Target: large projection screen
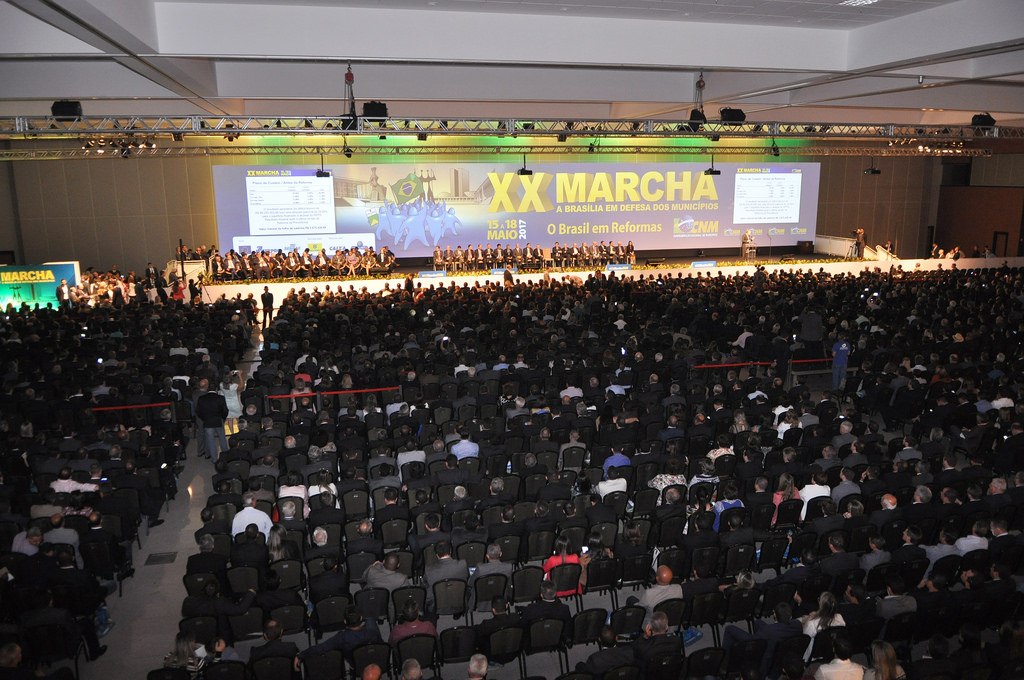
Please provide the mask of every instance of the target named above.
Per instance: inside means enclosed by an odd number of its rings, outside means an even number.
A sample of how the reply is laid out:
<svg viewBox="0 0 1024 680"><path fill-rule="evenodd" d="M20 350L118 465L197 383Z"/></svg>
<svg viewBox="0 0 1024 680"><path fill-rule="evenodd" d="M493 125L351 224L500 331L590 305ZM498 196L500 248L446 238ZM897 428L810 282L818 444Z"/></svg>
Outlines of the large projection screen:
<svg viewBox="0 0 1024 680"><path fill-rule="evenodd" d="M637 251L693 249L739 248L742 234L749 229L757 245L783 247L815 239L820 167L817 163L718 163L719 176L706 174L703 163L601 164L530 164L531 174L518 174L519 164L457 163L411 164L357 164L327 167L330 177L318 177L317 167L216 165L213 170L219 242L222 252L264 250L333 250L355 246L389 247L398 257L429 256L435 247L527 243L544 247L587 242L633 243Z"/></svg>

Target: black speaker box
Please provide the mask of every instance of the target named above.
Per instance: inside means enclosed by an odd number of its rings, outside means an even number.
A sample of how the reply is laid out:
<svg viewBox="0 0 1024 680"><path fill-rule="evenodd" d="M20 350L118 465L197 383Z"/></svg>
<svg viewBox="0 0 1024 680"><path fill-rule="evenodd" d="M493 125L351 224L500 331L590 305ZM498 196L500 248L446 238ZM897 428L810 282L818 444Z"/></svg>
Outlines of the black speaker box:
<svg viewBox="0 0 1024 680"><path fill-rule="evenodd" d="M705 114L699 109L693 109L690 113L688 128L689 128L691 132L695 132L699 131L702 125L707 120Z"/></svg>
<svg viewBox="0 0 1024 680"><path fill-rule="evenodd" d="M368 101L363 103L362 113L362 117L367 118L387 118L388 114L387 103L376 101Z"/></svg>
<svg viewBox="0 0 1024 680"><path fill-rule="evenodd" d="M722 108L720 111L720 118L723 123L743 123L746 119L745 112L740 109L730 108Z"/></svg>
<svg viewBox="0 0 1024 680"><path fill-rule="evenodd" d="M974 127L994 127L996 120L988 113L982 113L973 115L971 125Z"/></svg>
<svg viewBox="0 0 1024 680"><path fill-rule="evenodd" d="M81 102L77 101L64 100L54 101L51 107L51 115L58 120L65 121L72 121L82 117L83 113Z"/></svg>

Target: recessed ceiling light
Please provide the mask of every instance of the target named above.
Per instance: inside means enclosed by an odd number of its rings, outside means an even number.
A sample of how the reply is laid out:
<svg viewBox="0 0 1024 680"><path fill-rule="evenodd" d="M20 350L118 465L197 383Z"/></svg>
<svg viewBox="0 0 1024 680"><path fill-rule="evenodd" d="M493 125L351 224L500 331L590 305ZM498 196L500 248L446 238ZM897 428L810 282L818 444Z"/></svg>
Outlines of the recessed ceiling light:
<svg viewBox="0 0 1024 680"><path fill-rule="evenodd" d="M859 7L874 4L880 0L843 0L838 4L841 6Z"/></svg>

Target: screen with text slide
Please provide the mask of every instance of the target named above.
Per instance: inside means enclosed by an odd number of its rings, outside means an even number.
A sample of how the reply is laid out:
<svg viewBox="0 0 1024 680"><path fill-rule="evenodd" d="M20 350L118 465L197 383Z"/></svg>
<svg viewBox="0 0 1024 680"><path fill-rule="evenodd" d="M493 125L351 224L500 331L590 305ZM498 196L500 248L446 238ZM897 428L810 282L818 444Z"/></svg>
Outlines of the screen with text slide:
<svg viewBox="0 0 1024 680"><path fill-rule="evenodd" d="M819 163L718 163L719 175L704 174L705 163L606 164L528 164L533 174L518 174L519 164L469 163L366 164L326 166L330 176L319 176L317 167L215 165L213 171L220 251L289 250L333 251L358 246L389 247L398 257L429 256L436 246L539 245L631 242L637 250L740 248L742 234L749 232L755 246L792 246L815 238L820 169Z"/></svg>

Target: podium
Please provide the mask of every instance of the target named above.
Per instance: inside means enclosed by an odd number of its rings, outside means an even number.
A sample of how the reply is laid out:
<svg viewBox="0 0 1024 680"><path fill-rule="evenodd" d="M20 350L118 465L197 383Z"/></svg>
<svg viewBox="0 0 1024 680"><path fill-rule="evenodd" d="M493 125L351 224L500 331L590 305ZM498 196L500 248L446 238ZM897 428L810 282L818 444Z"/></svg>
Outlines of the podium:
<svg viewBox="0 0 1024 680"><path fill-rule="evenodd" d="M757 250L757 246L753 242L743 243L741 250L743 259L756 259Z"/></svg>

